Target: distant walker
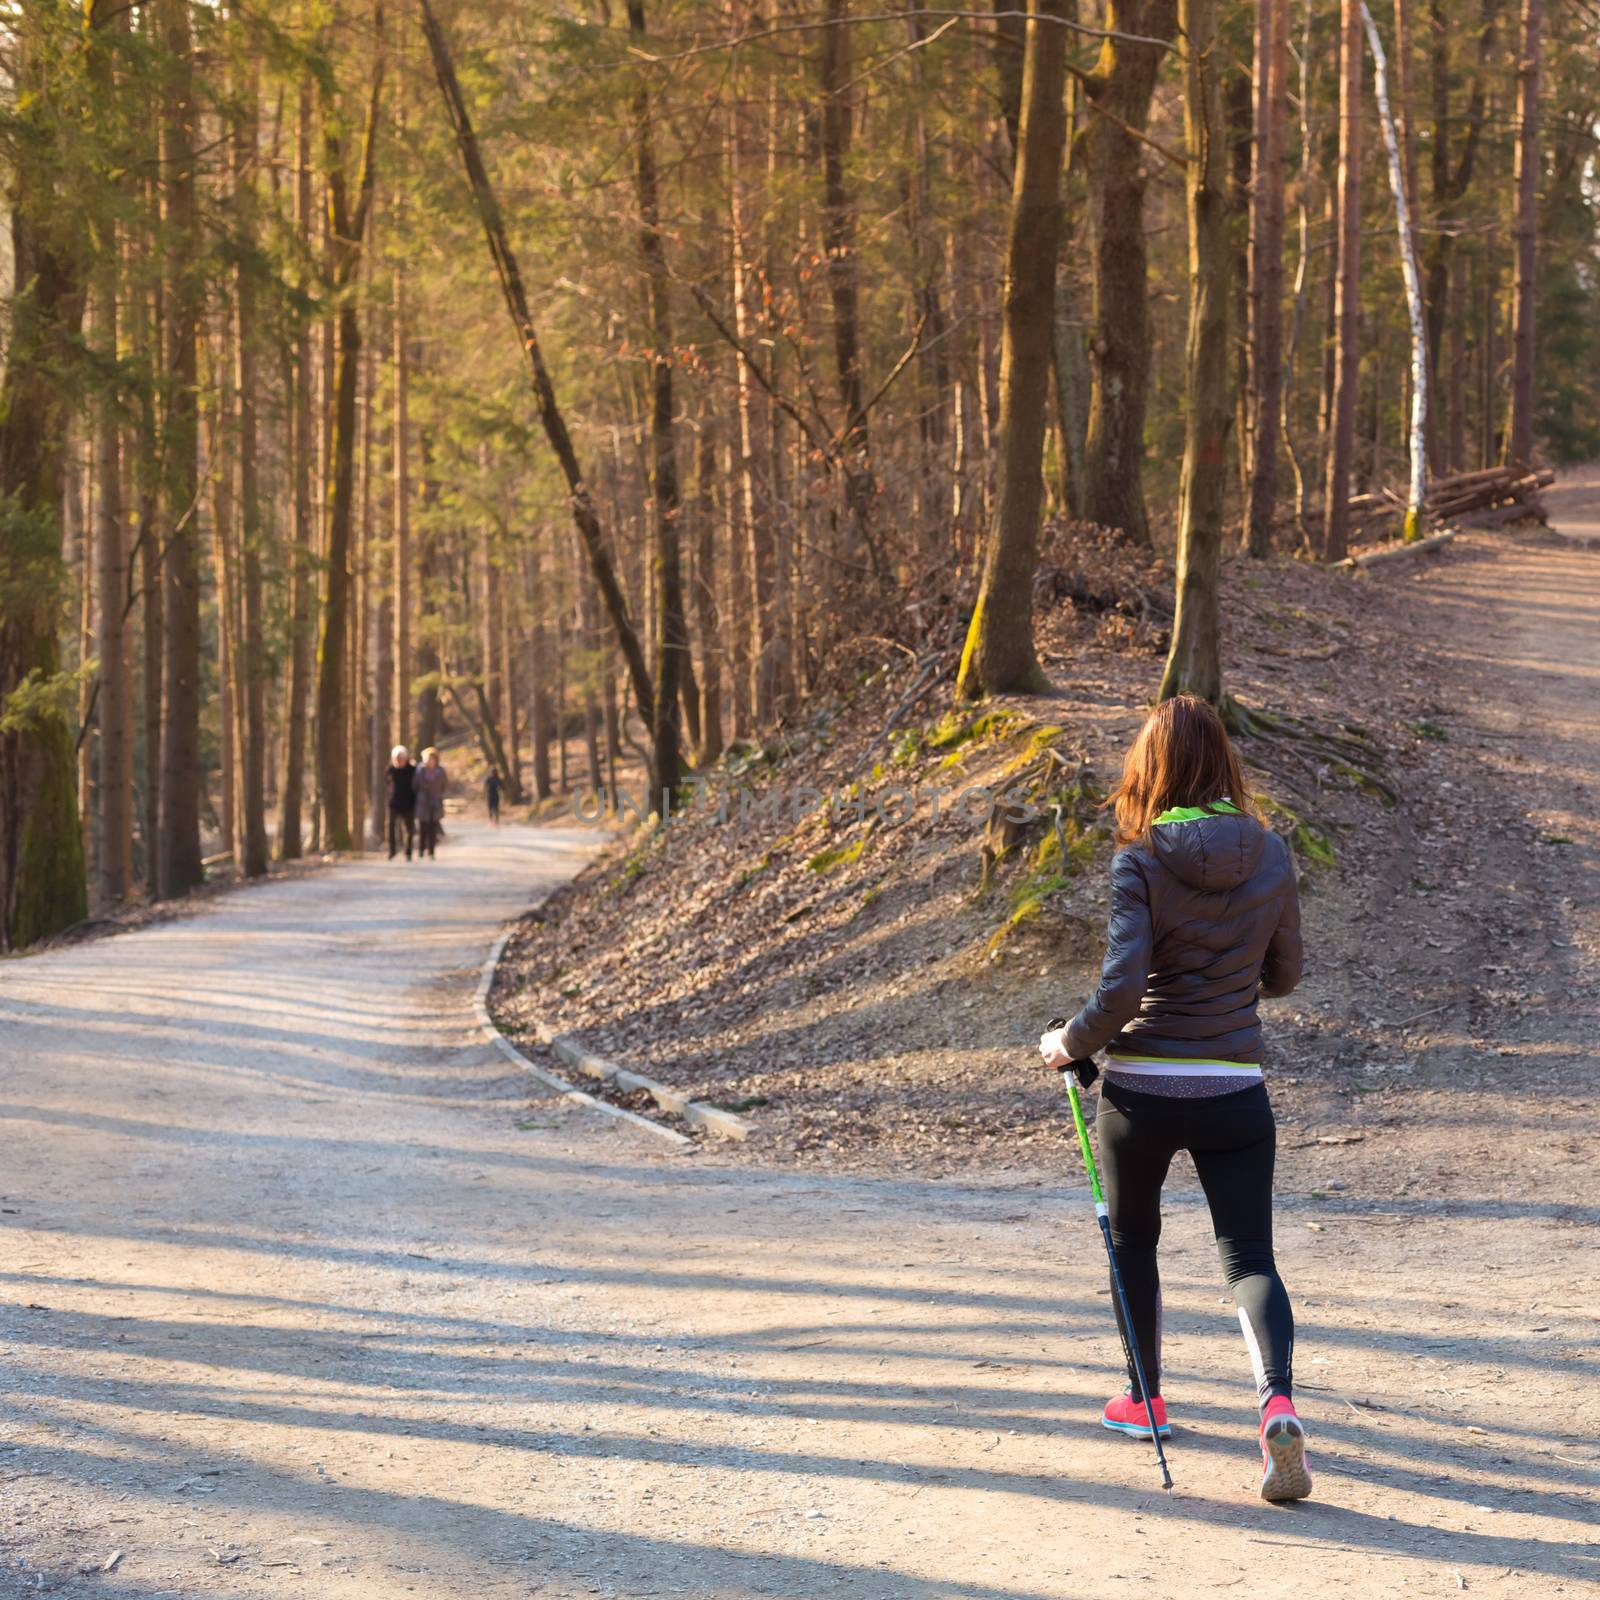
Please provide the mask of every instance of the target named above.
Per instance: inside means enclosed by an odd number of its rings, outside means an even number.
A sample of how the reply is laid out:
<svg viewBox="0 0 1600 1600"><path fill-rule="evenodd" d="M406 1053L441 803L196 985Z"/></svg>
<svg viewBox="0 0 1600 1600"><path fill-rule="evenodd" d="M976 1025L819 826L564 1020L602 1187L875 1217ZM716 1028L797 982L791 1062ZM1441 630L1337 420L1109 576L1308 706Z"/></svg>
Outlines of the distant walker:
<svg viewBox="0 0 1600 1600"><path fill-rule="evenodd" d="M422 752L422 764L416 769L415 782L419 855L432 859L435 855L437 843L443 832L444 797L448 786L448 773L440 762L438 750L432 746Z"/></svg>
<svg viewBox="0 0 1600 1600"><path fill-rule="evenodd" d="M396 745L392 750L390 767L386 770L388 821L388 853L391 860L399 853L402 840L407 861L412 860L415 837L417 799L416 784L417 768L411 760L406 745Z"/></svg>

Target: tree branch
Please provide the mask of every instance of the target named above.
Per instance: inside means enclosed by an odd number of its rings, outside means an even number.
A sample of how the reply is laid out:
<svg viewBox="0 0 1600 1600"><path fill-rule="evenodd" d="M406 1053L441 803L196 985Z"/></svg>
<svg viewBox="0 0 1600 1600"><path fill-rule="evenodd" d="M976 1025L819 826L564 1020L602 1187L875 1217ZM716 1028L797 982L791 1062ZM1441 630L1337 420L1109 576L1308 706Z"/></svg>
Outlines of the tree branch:
<svg viewBox="0 0 1600 1600"><path fill-rule="evenodd" d="M673 52L653 54L631 46L628 53L634 60L653 65L667 64L741 46L782 35L815 32L848 25L927 19L951 23L964 20L986 22L1022 19L1054 24L1086 37L1152 46L1164 51L1174 49L1172 42L1154 37L1101 28L1059 16L1038 16L1025 10L971 11L913 7L902 11L784 23Z"/></svg>

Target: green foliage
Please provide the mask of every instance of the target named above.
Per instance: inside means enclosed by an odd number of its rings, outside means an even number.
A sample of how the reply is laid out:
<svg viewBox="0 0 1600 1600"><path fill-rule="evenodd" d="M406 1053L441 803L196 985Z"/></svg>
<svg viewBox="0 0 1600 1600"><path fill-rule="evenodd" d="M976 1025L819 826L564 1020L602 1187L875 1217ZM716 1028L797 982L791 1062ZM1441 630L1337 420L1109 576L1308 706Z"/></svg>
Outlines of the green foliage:
<svg viewBox="0 0 1600 1600"><path fill-rule="evenodd" d="M67 722L58 715L34 726L26 739L32 747L29 758L39 772L22 831L15 876L16 898L11 923L11 942L19 949L81 921L87 914L83 843L77 817L73 741Z"/></svg>
<svg viewBox="0 0 1600 1600"><path fill-rule="evenodd" d="M70 728L83 683L93 677L96 663L91 659L76 671L45 672L41 669L32 669L0 703L0 735L24 734L40 737L55 724Z"/></svg>
<svg viewBox="0 0 1600 1600"><path fill-rule="evenodd" d="M891 759L897 767L909 768L917 764L923 752L925 740L923 730L916 728L905 728L896 732L891 742Z"/></svg>
<svg viewBox="0 0 1600 1600"><path fill-rule="evenodd" d="M768 870L772 862L772 853L769 849L753 866L742 871L736 878L733 886L736 891L742 890L757 878Z"/></svg>
<svg viewBox="0 0 1600 1600"><path fill-rule="evenodd" d="M1054 870L1075 875L1093 867L1099 847L1104 841L1106 829L1085 825L1081 819L1069 813L1059 818L1052 816L1050 829L1040 839L1034 848L1032 866L1035 871Z"/></svg>
<svg viewBox="0 0 1600 1600"><path fill-rule="evenodd" d="M604 887L602 894L608 897L624 894L642 877L646 869L645 850L641 848L629 852Z"/></svg>
<svg viewBox="0 0 1600 1600"><path fill-rule="evenodd" d="M1041 915L1047 897L1065 887L1069 880L1068 873L1046 867L1033 870L1011 888L1008 895L1009 911L1002 923L991 935L986 945L986 954L992 955L1000 949L1009 935Z"/></svg>
<svg viewBox="0 0 1600 1600"><path fill-rule="evenodd" d="M1267 813L1282 820L1287 826L1287 834L1292 847L1305 865L1311 868L1327 870L1337 865L1335 847L1329 834L1304 818L1283 802L1266 795L1257 795L1258 801Z"/></svg>
<svg viewBox="0 0 1600 1600"><path fill-rule="evenodd" d="M867 837L863 835L851 843L828 847L810 857L806 863L807 869L815 873L825 873L839 866L851 864L860 859L867 845Z"/></svg>
<svg viewBox="0 0 1600 1600"><path fill-rule="evenodd" d="M1536 414L1536 426L1554 462L1573 466L1600 458L1600 284L1600 249L1592 247L1581 255L1556 255L1544 272L1541 285ZM1586 206L1590 229L1600 226L1600 214Z"/></svg>

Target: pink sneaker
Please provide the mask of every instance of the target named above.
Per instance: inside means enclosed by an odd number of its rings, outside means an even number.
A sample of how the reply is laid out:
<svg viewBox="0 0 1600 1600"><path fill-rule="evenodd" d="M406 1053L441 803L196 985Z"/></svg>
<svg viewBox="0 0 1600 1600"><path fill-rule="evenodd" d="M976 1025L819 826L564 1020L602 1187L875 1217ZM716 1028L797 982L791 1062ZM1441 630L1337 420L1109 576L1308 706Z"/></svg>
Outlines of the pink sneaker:
<svg viewBox="0 0 1600 1600"><path fill-rule="evenodd" d="M1150 1421L1144 1406L1128 1392L1109 1400L1103 1411L1102 1424L1105 1428L1135 1437L1148 1439L1152 1437ZM1164 1400L1158 1395L1152 1397L1151 1404L1157 1426L1162 1437L1170 1437L1172 1429L1168 1423Z"/></svg>
<svg viewBox="0 0 1600 1600"><path fill-rule="evenodd" d="M1263 1499L1273 1502L1285 1502L1305 1498L1311 1493L1312 1479L1307 1463L1305 1429L1288 1396L1274 1396L1269 1401L1264 1413L1261 1428L1263 1475L1260 1492Z"/></svg>

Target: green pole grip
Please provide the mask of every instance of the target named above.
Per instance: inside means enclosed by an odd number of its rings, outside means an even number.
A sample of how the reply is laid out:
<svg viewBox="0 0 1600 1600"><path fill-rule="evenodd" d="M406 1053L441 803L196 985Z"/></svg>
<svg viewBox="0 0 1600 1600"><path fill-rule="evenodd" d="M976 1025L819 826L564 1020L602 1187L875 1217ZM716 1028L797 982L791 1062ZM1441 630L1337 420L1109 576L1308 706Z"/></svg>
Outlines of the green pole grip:
<svg viewBox="0 0 1600 1600"><path fill-rule="evenodd" d="M1090 1183L1092 1195L1098 1215L1105 1215L1106 1209L1097 1168L1082 1107L1077 1084L1069 1067L1063 1070L1077 1136Z"/></svg>

